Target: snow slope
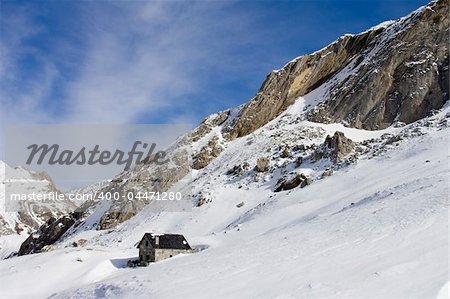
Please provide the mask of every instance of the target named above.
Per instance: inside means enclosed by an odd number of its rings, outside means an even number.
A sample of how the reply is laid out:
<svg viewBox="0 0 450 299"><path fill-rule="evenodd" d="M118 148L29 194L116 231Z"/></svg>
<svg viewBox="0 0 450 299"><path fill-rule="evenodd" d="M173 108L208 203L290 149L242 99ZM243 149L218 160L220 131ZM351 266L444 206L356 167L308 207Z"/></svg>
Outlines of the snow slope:
<svg viewBox="0 0 450 299"><path fill-rule="evenodd" d="M273 193L266 181L249 183L240 189L242 182L234 182L215 169L213 164L209 169L209 177L201 176L196 183L203 185L216 177L217 183L209 187L214 200L209 204L193 209L192 213L151 213L145 210L113 231L85 231L59 244L60 248L51 252L19 257L0 261L0 298L172 298L182 296L186 298L436 298L445 298L448 285L448 127L419 127L425 134L403 140L378 156L362 158L358 163L340 169L331 177L319 180L306 188L277 193ZM126 260L138 256L134 246L144 232L176 232L184 233L193 246L202 249L198 253L180 256L141 268L124 268ZM78 238L86 238L89 242L83 247L65 247ZM445 111L434 118L438 124L448 117ZM243 148L238 138L227 150L232 152L234 146ZM236 204L245 201L244 207L237 208ZM362 138L366 133L353 131ZM260 144L256 133L254 145ZM45 277L34 284L35 277ZM240 159L246 159L244 150ZM27 281L27 288L20 287ZM417 129L417 123L410 126Z"/></svg>

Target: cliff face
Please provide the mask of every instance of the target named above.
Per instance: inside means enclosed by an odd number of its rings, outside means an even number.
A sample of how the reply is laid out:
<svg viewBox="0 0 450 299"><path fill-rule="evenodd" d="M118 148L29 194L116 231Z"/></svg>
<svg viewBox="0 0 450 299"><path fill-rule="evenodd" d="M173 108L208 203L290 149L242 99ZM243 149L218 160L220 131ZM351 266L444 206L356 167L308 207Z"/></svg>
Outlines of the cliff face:
<svg viewBox="0 0 450 299"><path fill-rule="evenodd" d="M298 98L307 94L325 83L329 83L329 88L320 100L322 104L308 115L308 119L319 122L343 122L348 126L373 130L386 128L396 121L410 123L427 115L431 110L441 108L449 95L448 45L449 35L448 0L438 0L395 22L376 27L358 35L346 35L327 47L310 55L300 57L290 62L282 69L269 74L256 96L242 108L234 122L224 130L230 139L247 135L274 119Z"/></svg>
<svg viewBox="0 0 450 299"><path fill-rule="evenodd" d="M448 1L437 1L429 6L386 28L372 49L361 54L352 61L355 65L353 74L337 84L331 90L330 97L318 111L311 114L311 119L320 122L344 122L350 126L367 129L377 129L386 128L396 121L411 123L426 116L431 110L441 108L449 95L448 45L449 41L449 21L448 14L449 8Z"/></svg>

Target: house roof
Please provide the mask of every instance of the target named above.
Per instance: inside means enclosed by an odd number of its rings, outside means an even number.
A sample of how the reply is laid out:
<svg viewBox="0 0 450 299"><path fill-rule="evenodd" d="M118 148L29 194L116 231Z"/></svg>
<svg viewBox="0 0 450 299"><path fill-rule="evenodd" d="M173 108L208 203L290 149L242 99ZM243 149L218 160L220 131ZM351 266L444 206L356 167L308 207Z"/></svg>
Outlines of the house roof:
<svg viewBox="0 0 450 299"><path fill-rule="evenodd" d="M180 249L187 250L191 249L190 245L189 244L183 235L177 234L159 234L145 233L143 237L139 243L137 247L139 247L142 242L147 238L150 242L153 248L162 249ZM158 246L155 241L156 237L159 237L159 242Z"/></svg>

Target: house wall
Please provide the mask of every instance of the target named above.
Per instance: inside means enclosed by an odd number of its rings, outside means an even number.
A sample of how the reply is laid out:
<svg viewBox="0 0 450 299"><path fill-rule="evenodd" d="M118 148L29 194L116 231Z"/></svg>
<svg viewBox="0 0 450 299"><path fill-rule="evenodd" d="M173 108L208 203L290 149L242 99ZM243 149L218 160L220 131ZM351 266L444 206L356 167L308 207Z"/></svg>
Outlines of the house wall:
<svg viewBox="0 0 450 299"><path fill-rule="evenodd" d="M156 249L152 247L151 242L148 238L143 238L139 245L139 262L143 265L147 265L148 263L160 261L177 255L183 253L192 253L194 250L172 249ZM155 240L156 242L160 240Z"/></svg>
<svg viewBox="0 0 450 299"><path fill-rule="evenodd" d="M158 261L166 259L177 255L183 253L191 253L191 250L173 249L155 249L155 257L154 261Z"/></svg>
<svg viewBox="0 0 450 299"><path fill-rule="evenodd" d="M140 261L149 262L154 262L155 260L155 250L151 247L146 247L145 245L141 245L139 248L139 259Z"/></svg>

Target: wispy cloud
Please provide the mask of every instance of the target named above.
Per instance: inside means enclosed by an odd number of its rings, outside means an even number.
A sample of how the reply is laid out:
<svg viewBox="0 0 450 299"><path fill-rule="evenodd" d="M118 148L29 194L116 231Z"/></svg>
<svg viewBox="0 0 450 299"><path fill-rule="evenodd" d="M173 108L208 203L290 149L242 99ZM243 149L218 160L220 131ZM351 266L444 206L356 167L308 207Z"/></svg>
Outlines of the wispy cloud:
<svg viewBox="0 0 450 299"><path fill-rule="evenodd" d="M0 60L2 122L53 122L114 123L199 121L200 115L245 101L243 94L249 97L255 92L266 71L280 66L306 49L320 48L342 33L366 28L364 23L355 29L348 28L356 22L348 22L341 15L361 14L362 7L351 3L353 10L338 7L325 13L345 21L337 23L324 13L318 14L318 4L308 1L300 3L286 2L276 5L270 2L192 1L103 1L55 2L40 5L2 2L0 43L1 51ZM325 40L320 33L325 29L330 32ZM359 21L374 22L365 16ZM373 11L374 1L366 8Z"/></svg>
<svg viewBox="0 0 450 299"><path fill-rule="evenodd" d="M237 31L250 29L237 16L219 19L221 12L228 4L200 5L196 3L170 2L150 2L146 3L121 3L108 7L109 12L105 18L96 19L94 29L85 36L88 40L87 55L77 79L68 86L69 99L67 108L74 121L96 121L131 122L143 114L156 114L160 111L170 107L185 106L187 110L176 112L189 115L189 106L200 104L194 100L184 98L201 88L207 88L207 83L214 80L208 70L213 63L215 71L219 68L224 72L229 73L237 69L235 61L228 61L221 57L230 57L226 52L244 42L241 35L232 34ZM93 10L97 16L106 9L103 5ZM185 119L187 117L173 114L167 116L171 119ZM217 38L216 34L222 34L221 40Z"/></svg>
<svg viewBox="0 0 450 299"><path fill-rule="evenodd" d="M54 79L57 75L57 71L53 64L45 59L36 49L27 45L27 41L40 33L42 28L30 20L31 11L29 7L25 6L12 8L10 13L6 15L2 14L0 21L0 76L1 80L0 85L0 99L2 106L2 115L1 119L3 123L9 120L16 121L23 119L31 121L38 121L46 119L46 113L40 109L40 103L39 99L44 98L51 90ZM27 78L26 74L26 70L21 67L25 59L31 56L37 61L39 61L40 75L38 80Z"/></svg>
<svg viewBox="0 0 450 299"><path fill-rule="evenodd" d="M29 41L33 38L41 38L40 33L48 31L53 24L39 22L38 16L45 18L48 12L34 11L26 7L13 7L8 10L8 18L2 18L2 77L7 78L2 87L2 111L9 111L2 119L8 121L110 123L127 123L155 119L159 122L198 120L198 105L209 105L194 97L197 92L223 79L224 74L229 75L243 70L246 65L251 66L253 61L240 61L238 51L262 36L251 32L251 16L245 12L232 11L233 2L177 2L81 2L71 6L79 21L70 23L68 30L75 31L76 40L65 40L57 36L49 36L50 52L44 52L41 46ZM29 71L35 77L27 75L27 58L34 62ZM166 117L161 121L161 112Z"/></svg>

